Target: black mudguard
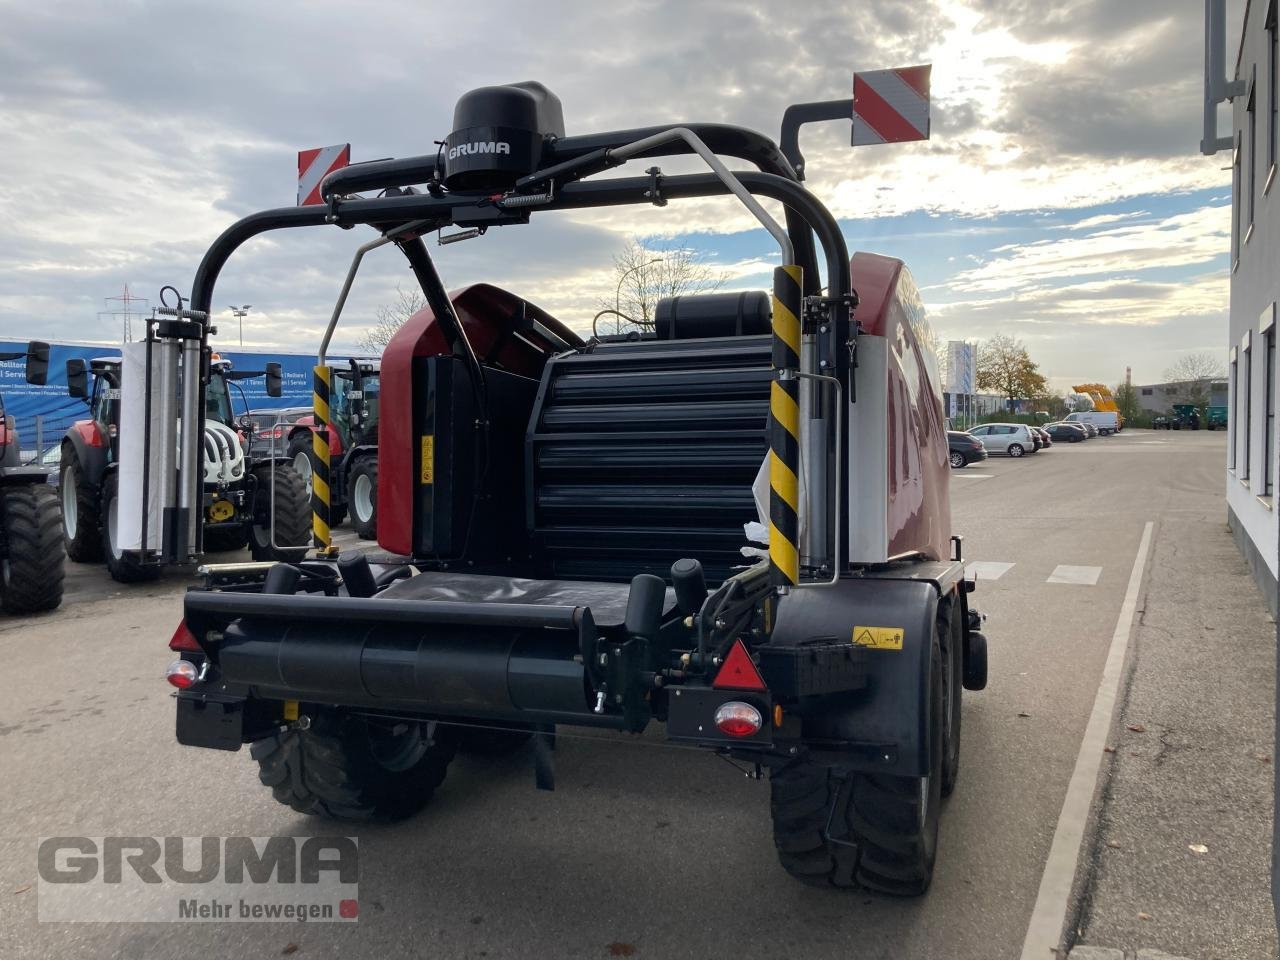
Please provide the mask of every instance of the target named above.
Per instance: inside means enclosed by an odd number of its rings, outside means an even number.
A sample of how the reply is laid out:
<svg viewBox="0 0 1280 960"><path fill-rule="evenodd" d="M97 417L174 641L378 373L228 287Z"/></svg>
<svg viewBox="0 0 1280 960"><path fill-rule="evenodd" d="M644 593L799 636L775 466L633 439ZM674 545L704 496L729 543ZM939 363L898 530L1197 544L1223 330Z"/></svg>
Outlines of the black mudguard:
<svg viewBox="0 0 1280 960"><path fill-rule="evenodd" d="M82 470L84 482L95 488L99 488L104 481L108 465L109 447L95 447L88 445L75 430L69 430L63 440L63 444L70 444Z"/></svg>
<svg viewBox="0 0 1280 960"><path fill-rule="evenodd" d="M925 776L930 768L928 752L928 700L931 645L934 641L939 588L928 580L876 578L844 580L830 588L799 589L778 601L777 622L769 646L805 645L821 639L849 642L865 671L867 683L858 690L802 699L792 710L803 715L802 738L815 750L845 755L838 761L849 767L905 776Z"/></svg>

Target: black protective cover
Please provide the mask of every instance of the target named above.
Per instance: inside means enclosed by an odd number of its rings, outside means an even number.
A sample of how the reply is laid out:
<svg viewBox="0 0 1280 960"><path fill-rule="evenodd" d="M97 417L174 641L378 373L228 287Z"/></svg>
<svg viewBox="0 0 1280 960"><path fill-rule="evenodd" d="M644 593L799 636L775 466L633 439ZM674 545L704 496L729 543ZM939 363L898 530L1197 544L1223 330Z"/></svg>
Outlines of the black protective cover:
<svg viewBox="0 0 1280 960"><path fill-rule="evenodd" d="M852 744L884 744L890 760L879 759L872 769L885 773L916 777L928 774L928 694L930 679L930 651L936 629L937 585L925 579L849 578L830 588L796 590L778 601L776 625L769 646L762 649L762 673L771 684L768 648L802 648L812 644L849 643L862 663L867 678L862 689L820 697L795 709L804 713L804 738ZM902 649L871 649L853 643L859 627L899 628L903 631Z"/></svg>
<svg viewBox="0 0 1280 960"><path fill-rule="evenodd" d="M475 89L463 95L455 107L453 128L444 145L446 186L455 191L500 191L508 189L521 177L533 173L540 165L543 144L547 137L563 138L565 132L560 99L538 82L523 82Z"/></svg>

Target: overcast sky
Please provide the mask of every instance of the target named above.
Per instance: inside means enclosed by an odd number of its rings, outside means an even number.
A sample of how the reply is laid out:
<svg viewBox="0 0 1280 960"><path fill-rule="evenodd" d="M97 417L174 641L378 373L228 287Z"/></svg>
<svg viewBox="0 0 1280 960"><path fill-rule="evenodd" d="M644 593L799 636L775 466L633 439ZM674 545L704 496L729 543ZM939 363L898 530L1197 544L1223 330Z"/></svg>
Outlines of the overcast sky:
<svg viewBox="0 0 1280 960"><path fill-rule="evenodd" d="M933 136L927 143L849 149L847 123L806 129L809 186L839 217L850 247L902 257L915 272L943 337L978 339L1000 332L1022 338L1058 390L1083 380L1117 383L1131 364L1136 382L1156 381L1181 353L1208 350L1225 356L1230 208L1228 158L1199 156L1203 29L1199 0L888 0L751 3L741 0L541 2L74 3L0 0L0 337L118 341L121 324L109 314L124 286L153 301L165 283L187 292L202 251L223 228L250 211L294 202L297 149L350 141L354 160L428 153L448 131L457 96L483 84L537 79L561 96L568 134L689 120L739 123L775 136L786 103L848 96L852 71L932 62ZM483 279L510 287L581 330L613 287L611 257L631 235L695 247L742 287L766 287L777 247L728 200L555 216L432 251L449 287ZM235 343L227 305L251 303L245 343L314 350L353 249L372 234L320 228L261 237L242 248L222 274L216 296L223 343ZM349 344L407 275L393 249L371 256L354 293L341 339ZM1233 60L1243 2L1229 4L1229 60Z"/></svg>

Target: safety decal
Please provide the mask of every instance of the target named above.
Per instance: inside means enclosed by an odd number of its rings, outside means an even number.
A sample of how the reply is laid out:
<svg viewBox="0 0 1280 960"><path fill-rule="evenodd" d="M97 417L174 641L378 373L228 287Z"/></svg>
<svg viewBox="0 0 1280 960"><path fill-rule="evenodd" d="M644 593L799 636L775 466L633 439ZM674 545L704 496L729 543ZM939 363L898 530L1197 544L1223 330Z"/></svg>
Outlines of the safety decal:
<svg viewBox="0 0 1280 960"><path fill-rule="evenodd" d="M421 440L421 452L420 485L429 485L433 483L434 477L434 435L422 435Z"/></svg>
<svg viewBox="0 0 1280 960"><path fill-rule="evenodd" d="M865 626L854 626L852 637L853 644L874 649L895 650L902 650L905 628L897 627Z"/></svg>

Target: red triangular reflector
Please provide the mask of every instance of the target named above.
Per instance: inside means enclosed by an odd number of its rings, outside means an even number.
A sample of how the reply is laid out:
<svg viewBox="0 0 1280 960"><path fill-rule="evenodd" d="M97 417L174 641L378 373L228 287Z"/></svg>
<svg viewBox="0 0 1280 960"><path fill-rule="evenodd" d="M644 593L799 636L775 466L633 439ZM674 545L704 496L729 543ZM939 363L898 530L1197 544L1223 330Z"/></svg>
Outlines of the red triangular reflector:
<svg viewBox="0 0 1280 960"><path fill-rule="evenodd" d="M713 682L713 688L764 691L768 689L741 639L737 639L731 648Z"/></svg>

